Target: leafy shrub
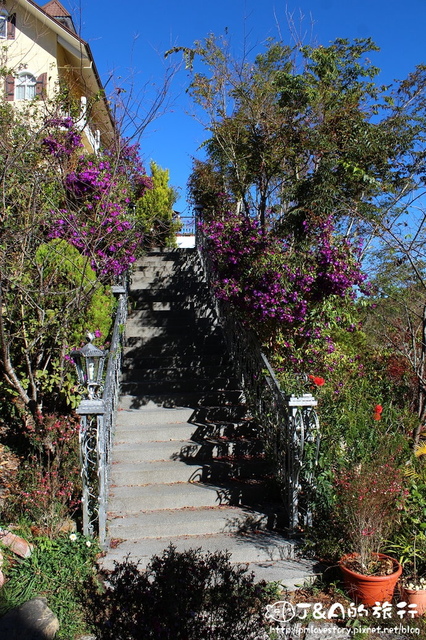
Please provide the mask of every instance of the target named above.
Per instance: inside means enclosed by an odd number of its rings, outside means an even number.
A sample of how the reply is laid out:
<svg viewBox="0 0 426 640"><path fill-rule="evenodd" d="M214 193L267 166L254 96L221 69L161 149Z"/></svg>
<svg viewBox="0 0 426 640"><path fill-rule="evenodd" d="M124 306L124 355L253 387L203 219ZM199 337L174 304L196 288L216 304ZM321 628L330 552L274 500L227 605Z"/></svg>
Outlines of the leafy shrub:
<svg viewBox="0 0 426 640"><path fill-rule="evenodd" d="M80 505L81 493L81 478L79 458L78 437L79 425L76 417L51 415L43 416L39 414L34 422L28 422L24 434L26 439L22 443L26 454L21 463L18 474L20 490L9 497L4 509L4 516L11 520L18 519L22 516L28 517L43 535L55 536L67 518L74 515Z"/></svg>
<svg viewBox="0 0 426 640"><path fill-rule="evenodd" d="M43 271L44 282L53 290L51 297L51 305L52 311L57 312L61 302L65 308L70 293L74 290L75 297L81 299L81 307L72 319L72 327L67 327L69 340L77 343L84 338L88 330L98 330L103 336L107 336L111 330L114 301L110 288L99 283L95 272L91 267L87 258L80 253L77 248L60 238L56 238L39 246L36 252L36 262ZM61 317L57 321L64 321Z"/></svg>
<svg viewBox="0 0 426 640"><path fill-rule="evenodd" d="M142 198L137 199L135 207L135 216L136 228L142 233L144 246L147 247L151 246L172 247L176 245L176 241L175 237L180 225L174 216L174 212L173 207L178 197L178 193L173 187L169 186L169 171L162 168L152 161L150 165L151 177L146 176L145 179L150 181L151 188L144 193Z"/></svg>
<svg viewBox="0 0 426 640"><path fill-rule="evenodd" d="M154 556L144 573L140 572L137 565L127 560L116 567L107 577L107 585L103 593L93 593L90 604L90 612L100 640L201 640L243 640L258 639L264 626L264 610L267 602L266 583L255 584L253 575L248 573L245 567L231 565L228 552L219 552L202 554L200 549L177 552L174 546L170 545L161 556Z"/></svg>

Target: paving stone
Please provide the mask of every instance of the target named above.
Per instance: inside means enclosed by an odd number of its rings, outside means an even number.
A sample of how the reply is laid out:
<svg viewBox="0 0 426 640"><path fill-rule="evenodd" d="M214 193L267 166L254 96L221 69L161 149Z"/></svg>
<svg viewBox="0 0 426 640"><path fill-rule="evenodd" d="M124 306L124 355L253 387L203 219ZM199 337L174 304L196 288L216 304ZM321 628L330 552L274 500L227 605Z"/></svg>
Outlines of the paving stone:
<svg viewBox="0 0 426 640"><path fill-rule="evenodd" d="M17 555L23 558L27 558L31 556L32 547L27 541L20 537L4 529L0 529L0 543L9 548Z"/></svg>

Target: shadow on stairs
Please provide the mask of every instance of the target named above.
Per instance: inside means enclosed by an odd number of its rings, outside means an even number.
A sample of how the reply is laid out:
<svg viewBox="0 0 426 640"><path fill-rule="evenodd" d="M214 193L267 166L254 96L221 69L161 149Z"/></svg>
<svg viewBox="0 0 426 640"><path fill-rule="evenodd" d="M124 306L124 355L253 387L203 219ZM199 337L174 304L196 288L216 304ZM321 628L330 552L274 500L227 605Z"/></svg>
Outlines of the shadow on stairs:
<svg viewBox="0 0 426 640"><path fill-rule="evenodd" d="M108 548L101 565L108 570L128 556L144 568L154 554L160 554L171 542L179 549L229 550L233 562L247 563L258 579L282 582L289 590L311 579L317 571L312 562L298 558L296 544L279 533L283 517L282 509L257 432L256 424L245 401L244 394L234 373L213 308L196 250L178 249L166 252L152 252L137 263L131 285L132 309L127 322L121 397L114 440L108 513Z"/></svg>

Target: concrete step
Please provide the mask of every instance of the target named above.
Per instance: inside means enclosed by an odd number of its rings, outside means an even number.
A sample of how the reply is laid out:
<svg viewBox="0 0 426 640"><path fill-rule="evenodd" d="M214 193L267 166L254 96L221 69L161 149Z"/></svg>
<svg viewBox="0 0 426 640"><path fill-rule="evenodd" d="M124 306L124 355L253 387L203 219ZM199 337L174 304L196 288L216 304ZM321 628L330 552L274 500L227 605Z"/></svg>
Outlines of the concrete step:
<svg viewBox="0 0 426 640"><path fill-rule="evenodd" d="M232 507L224 506L213 509L209 508L191 509L187 508L157 511L149 511L131 515L125 518L115 517L110 517L108 528L110 537L128 540L139 540L145 538L166 538L185 535L198 536L209 534L226 533L237 533L247 527L252 531L266 531L269 519L273 518L273 514L269 513L254 512L240 507ZM286 551L285 557L289 556L288 543L283 540L279 540ZM271 532L269 539L278 542L279 537ZM276 559L282 558L284 551L280 554L275 552Z"/></svg>
<svg viewBox="0 0 426 640"><path fill-rule="evenodd" d="M241 449L248 446L247 442L258 436L258 430L256 422L222 422L207 424L195 424L191 421L179 421L178 415L182 415L188 410L179 408L175 421L171 420L166 416L162 422L162 414L149 410L144 414L145 409L138 410L120 411L117 417L117 423L114 436L114 446L125 442L127 437L129 444L142 444L146 442L192 441L207 447L212 443L221 443L226 446L233 442Z"/></svg>
<svg viewBox="0 0 426 640"><path fill-rule="evenodd" d="M188 423L194 412L192 408L188 407L176 407L170 408L160 407L152 403L147 404L142 407L137 407L138 401L137 397L131 396L121 396L116 419L116 423L117 427L134 425L147 427L152 426L175 425Z"/></svg>
<svg viewBox="0 0 426 640"><path fill-rule="evenodd" d="M138 486L115 486L111 484L108 510L112 516L125 515L127 518L129 514L152 510L165 510L186 508L215 507L223 504L230 505L226 497L217 487L196 483L175 483L169 484Z"/></svg>
<svg viewBox="0 0 426 640"><path fill-rule="evenodd" d="M143 382L160 381L197 380L206 381L223 381L223 388L231 388L230 383L238 384L237 380L231 366L226 367L218 365L197 366L191 365L188 360L188 366L178 366L168 367L164 366L150 367L143 368L138 366L127 366L124 364L121 377L122 381L145 381ZM239 386L235 386L234 389L239 388Z"/></svg>
<svg viewBox="0 0 426 640"><path fill-rule="evenodd" d="M211 478L211 483L195 481L191 483L179 482L169 484L125 485L110 485L109 511L115 515L121 515L151 510L178 509L186 507L194 508L226 506L243 506L254 508L261 504L272 503L276 500L276 495L272 494L269 485L257 480L227 480L219 481L215 478ZM194 480L199 480L198 475L194 475Z"/></svg>
<svg viewBox="0 0 426 640"><path fill-rule="evenodd" d="M241 390L235 389L236 383L233 384L230 389L226 389L227 380L211 381L207 380L162 380L150 382L140 381L128 381L121 384L123 394L141 397L143 396L157 398L163 395L167 401L173 401L175 405L180 405L184 402L189 403L194 407L203 406L240 406L244 401L244 395Z"/></svg>
<svg viewBox="0 0 426 640"><path fill-rule="evenodd" d="M185 459L133 461L125 460L120 461L115 458L111 468L111 484L118 486L141 486L158 483L193 482L210 482L217 481L224 482L234 478L241 479L260 478L270 470L270 465L262 458L251 457L247 459L228 456L225 460L209 459L201 460L191 457Z"/></svg>
<svg viewBox="0 0 426 640"><path fill-rule="evenodd" d="M209 446L206 442L206 439L222 439L227 445L235 439L248 436L247 429L247 425L243 424L224 423L211 425L193 425L189 423L185 423L157 425L143 425L130 422L117 428L115 434L115 441L114 446L123 444L127 441L131 445L135 446L143 445L148 442L179 442L187 440L193 441L200 444L206 452Z"/></svg>
<svg viewBox="0 0 426 640"><path fill-rule="evenodd" d="M200 403L200 406L195 408L194 414L192 417L192 422L206 424L210 423L235 422L240 422L243 420L249 420L253 417L249 409L245 404L229 406L214 406Z"/></svg>
<svg viewBox="0 0 426 640"><path fill-rule="evenodd" d="M154 326L149 326L141 324L137 317L129 317L126 327L126 338L133 338L133 337L144 340L160 337L164 337L168 340L171 336L175 337L188 336L195 336L199 333L201 338L203 333L199 330L191 323L175 325L170 327Z"/></svg>
<svg viewBox="0 0 426 640"><path fill-rule="evenodd" d="M130 301L134 308L138 308L139 304L149 303L151 304L160 302L170 304L171 307L179 307L184 308L188 306L191 308L201 308L207 305L209 300L212 308L210 294L204 284L196 283L187 280L182 288L178 291L173 287L168 287L162 288L159 283L155 286L150 286L142 279L142 287L138 287L137 283L130 285L131 297Z"/></svg>
<svg viewBox="0 0 426 640"><path fill-rule="evenodd" d="M106 569L114 569L114 561L121 562L127 557L131 561L138 563L141 569L145 569L152 557L162 555L163 551L172 543L179 553L189 549L200 549L203 553L220 551L229 552L231 562L247 565L249 572L253 571L256 580L262 580L278 582L290 590L312 583L321 571L322 567L313 562L297 558L297 547L292 543L282 538L276 539L277 534L261 533L237 536L222 533L213 535L176 537L170 536L166 538L123 541L108 550L108 555L100 560L101 566Z"/></svg>
<svg viewBox="0 0 426 640"><path fill-rule="evenodd" d="M194 299L174 300L173 299L167 300L146 300L148 301L140 300L138 302L138 292L136 291L136 295L133 295L131 299L131 307L132 311L140 311L156 313L161 312L163 313L168 312L172 313L189 312L195 314L196 312L196 307Z"/></svg>
<svg viewBox="0 0 426 640"><path fill-rule="evenodd" d="M136 261L133 266L133 270L136 271L147 264L160 264L170 262L177 264L189 264L195 259L196 261L196 249L189 248L184 251L178 249L150 250L141 258Z"/></svg>
<svg viewBox="0 0 426 640"><path fill-rule="evenodd" d="M202 379L198 378L191 378L189 373L186 378L170 379L165 378L156 380L144 379L143 373L138 376L131 374L127 376L125 371L121 383L121 389L124 394L131 395L141 395L178 394L187 393L193 395L195 399L191 399L191 403L197 402L196 395L199 396L200 404L216 404L222 401L227 404L236 404L244 401L245 397L236 379L222 378L215 379L206 378Z"/></svg>
<svg viewBox="0 0 426 640"><path fill-rule="evenodd" d="M176 460L183 459L187 451L189 456L192 451L195 458L202 445L191 440L146 441L140 444L144 445L137 447L131 442L121 441L116 437L112 453L112 463L120 462L133 463L152 461L171 460Z"/></svg>
<svg viewBox="0 0 426 640"><path fill-rule="evenodd" d="M217 332L214 328L206 329L206 331L197 331L192 327L187 326L183 327L176 327L176 330L172 331L167 330L163 327L140 327L135 324L128 323L126 326L126 347L135 347L142 348L147 355L175 355L181 353L194 353L197 355L210 352L223 354L225 351L225 345L223 336Z"/></svg>
<svg viewBox="0 0 426 640"><path fill-rule="evenodd" d="M159 287L172 289L178 292L184 290L187 283L187 276L180 271L155 269L145 272L142 271L134 273L131 279L129 287L130 292L146 289L159 288ZM193 293L199 290L202 285L200 283L194 282L191 287L191 292Z"/></svg>
<svg viewBox="0 0 426 640"><path fill-rule="evenodd" d="M154 393L151 389L149 393L143 394L133 393L139 389L129 386L123 385L123 392L127 393L121 399L121 407L124 409L137 409L147 406L152 406L173 408L192 407L195 413L191 421L199 423L238 422L249 417L248 410L244 404L239 405L217 406L218 396L221 392L215 392L212 394L207 394L202 391L195 391L192 393L185 391L180 392L176 391Z"/></svg>
<svg viewBox="0 0 426 640"><path fill-rule="evenodd" d="M129 321L137 320L142 326L161 326L192 325L197 326L197 319L192 309L164 310L142 309L138 308L133 310L129 313Z"/></svg>
<svg viewBox="0 0 426 640"><path fill-rule="evenodd" d="M211 438L199 442L192 440L145 441L141 447L135 447L134 443L119 441L117 437L112 454L113 463L120 462L134 463L148 461L173 460L191 461L202 463L208 462L216 458L222 458L232 456L238 459L244 456L258 456L262 454L262 445L260 441L244 439L238 440L224 440Z"/></svg>
<svg viewBox="0 0 426 640"><path fill-rule="evenodd" d="M159 275L168 274L180 271L182 266L174 260L160 260L153 257L149 257L141 263L138 264L137 268L134 269L132 275L132 279L141 275L153 274L154 276Z"/></svg>
<svg viewBox="0 0 426 640"><path fill-rule="evenodd" d="M197 482L202 481L203 477L203 467L198 464L187 464L177 461L145 461L143 462L118 462L112 465L111 470L111 482L113 486L142 486L150 484Z"/></svg>
<svg viewBox="0 0 426 640"><path fill-rule="evenodd" d="M164 424L153 424L149 425L128 422L117 426L114 438L114 446L125 443L135 446L142 445L147 442L180 442L184 440L191 440L193 435L197 432L197 427L188 423Z"/></svg>
<svg viewBox="0 0 426 640"><path fill-rule="evenodd" d="M214 333L215 329L212 325L210 318L197 315L194 311L189 310L173 311L152 311L141 309L134 309L129 314L126 329L126 333L129 327L144 328L156 328L160 327L164 330L170 331L171 335L187 330L190 336L196 335L202 337Z"/></svg>
<svg viewBox="0 0 426 640"><path fill-rule="evenodd" d="M199 371L207 367L218 367L225 373L222 375L230 375L233 369L227 354L215 353L210 354L207 360L207 366L205 356L196 353L158 354L158 355L146 353L143 350L132 347L125 347L123 351L123 369L127 371L133 368L137 369L180 368L188 368Z"/></svg>

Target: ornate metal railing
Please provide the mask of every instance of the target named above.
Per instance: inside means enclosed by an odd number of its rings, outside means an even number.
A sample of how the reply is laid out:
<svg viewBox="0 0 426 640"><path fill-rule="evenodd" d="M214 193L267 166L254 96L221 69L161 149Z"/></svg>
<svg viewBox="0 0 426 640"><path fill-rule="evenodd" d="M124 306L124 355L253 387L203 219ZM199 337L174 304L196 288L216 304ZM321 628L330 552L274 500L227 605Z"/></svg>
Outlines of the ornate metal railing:
<svg viewBox="0 0 426 640"><path fill-rule="evenodd" d="M181 224L181 227L178 232L178 236L195 236L195 216L183 216L179 216L179 220Z"/></svg>
<svg viewBox="0 0 426 640"><path fill-rule="evenodd" d="M126 286L113 286L113 291L118 297L118 305L114 325L103 391L102 398L82 401L77 409L80 419L80 454L82 485L82 496L83 530L84 535L98 536L102 547L105 543L110 459L116 411L119 397L119 383L124 336L124 332L127 316L127 291Z"/></svg>
<svg viewBox="0 0 426 640"><path fill-rule="evenodd" d="M316 412L317 400L310 394L305 394L299 397L285 394L281 389L274 372L255 335L248 331L238 319L234 317L229 306L216 299L215 303L219 320L223 328L227 346L240 378L250 409L258 420L260 432L266 451L274 466L275 472L280 484L289 530L294 533L311 522L312 514L309 497L315 485L315 469L318 459L320 436L318 417ZM214 271L201 230L197 228L197 244L207 282L211 284L214 279Z"/></svg>

